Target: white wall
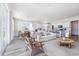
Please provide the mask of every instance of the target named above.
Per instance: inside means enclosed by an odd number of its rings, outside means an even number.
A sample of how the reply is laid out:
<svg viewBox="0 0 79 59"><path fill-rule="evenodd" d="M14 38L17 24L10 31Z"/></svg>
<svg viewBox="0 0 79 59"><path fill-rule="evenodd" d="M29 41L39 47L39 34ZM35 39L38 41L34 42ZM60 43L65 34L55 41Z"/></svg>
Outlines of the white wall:
<svg viewBox="0 0 79 59"><path fill-rule="evenodd" d="M14 21L12 13L12 11L10 11L10 35L11 35L10 39L13 40L14 38Z"/></svg>
<svg viewBox="0 0 79 59"><path fill-rule="evenodd" d="M51 23L56 26L58 25L62 25L62 24L66 27L70 27L70 22L72 21L79 20L79 16L73 16L75 17L71 17L66 19L56 20Z"/></svg>

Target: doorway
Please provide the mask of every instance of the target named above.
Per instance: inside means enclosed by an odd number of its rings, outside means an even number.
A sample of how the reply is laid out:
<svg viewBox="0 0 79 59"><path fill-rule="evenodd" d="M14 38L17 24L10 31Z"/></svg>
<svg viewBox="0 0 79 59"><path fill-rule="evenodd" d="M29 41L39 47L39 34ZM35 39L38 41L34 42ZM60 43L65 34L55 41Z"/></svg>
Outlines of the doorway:
<svg viewBox="0 0 79 59"><path fill-rule="evenodd" d="M79 37L78 39L79 33L79 20L75 20L77 21L71 21L71 35L74 40L79 41Z"/></svg>

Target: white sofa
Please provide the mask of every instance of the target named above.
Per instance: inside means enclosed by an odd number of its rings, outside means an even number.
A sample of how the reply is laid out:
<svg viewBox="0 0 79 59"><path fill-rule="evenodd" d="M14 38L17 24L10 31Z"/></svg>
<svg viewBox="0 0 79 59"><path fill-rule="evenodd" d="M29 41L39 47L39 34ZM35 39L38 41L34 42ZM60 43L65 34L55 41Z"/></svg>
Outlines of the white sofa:
<svg viewBox="0 0 79 59"><path fill-rule="evenodd" d="M41 36L41 40L40 38L41 41L45 41L53 39L57 38L56 37L56 33L50 33L49 35Z"/></svg>
<svg viewBox="0 0 79 59"><path fill-rule="evenodd" d="M56 33L48 32L44 31L40 31L34 34L31 32L31 36L37 38L34 40L41 41L45 41L50 40L56 38Z"/></svg>

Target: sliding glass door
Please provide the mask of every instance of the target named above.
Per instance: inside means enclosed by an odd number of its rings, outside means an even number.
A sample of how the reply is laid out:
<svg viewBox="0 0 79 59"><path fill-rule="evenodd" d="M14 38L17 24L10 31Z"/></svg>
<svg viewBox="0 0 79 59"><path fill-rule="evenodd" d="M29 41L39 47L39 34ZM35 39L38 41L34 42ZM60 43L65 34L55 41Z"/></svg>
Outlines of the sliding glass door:
<svg viewBox="0 0 79 59"><path fill-rule="evenodd" d="M1 55L5 48L8 43L9 45L10 37L10 29L9 26L10 28L9 24L10 26L9 19L9 11L7 7L7 4L2 4L1 2L0 7L0 55Z"/></svg>

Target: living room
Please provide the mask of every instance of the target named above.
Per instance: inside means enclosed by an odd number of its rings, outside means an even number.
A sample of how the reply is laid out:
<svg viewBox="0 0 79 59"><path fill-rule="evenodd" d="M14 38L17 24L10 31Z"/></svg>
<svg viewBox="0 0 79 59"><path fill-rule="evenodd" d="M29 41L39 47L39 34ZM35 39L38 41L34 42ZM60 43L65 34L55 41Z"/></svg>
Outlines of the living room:
<svg viewBox="0 0 79 59"><path fill-rule="evenodd" d="M79 16L79 4L77 3L65 3L67 4L63 3L10 3L4 4L4 3L2 4L1 2L0 7L1 7L0 14L1 21L0 25L1 25L0 43L1 41L0 46L1 49L0 50L1 54L0 55L5 56L75 56L79 55L79 51L78 53L79 47ZM28 40L30 40L31 39L30 43ZM42 49L39 49L40 48Z"/></svg>

